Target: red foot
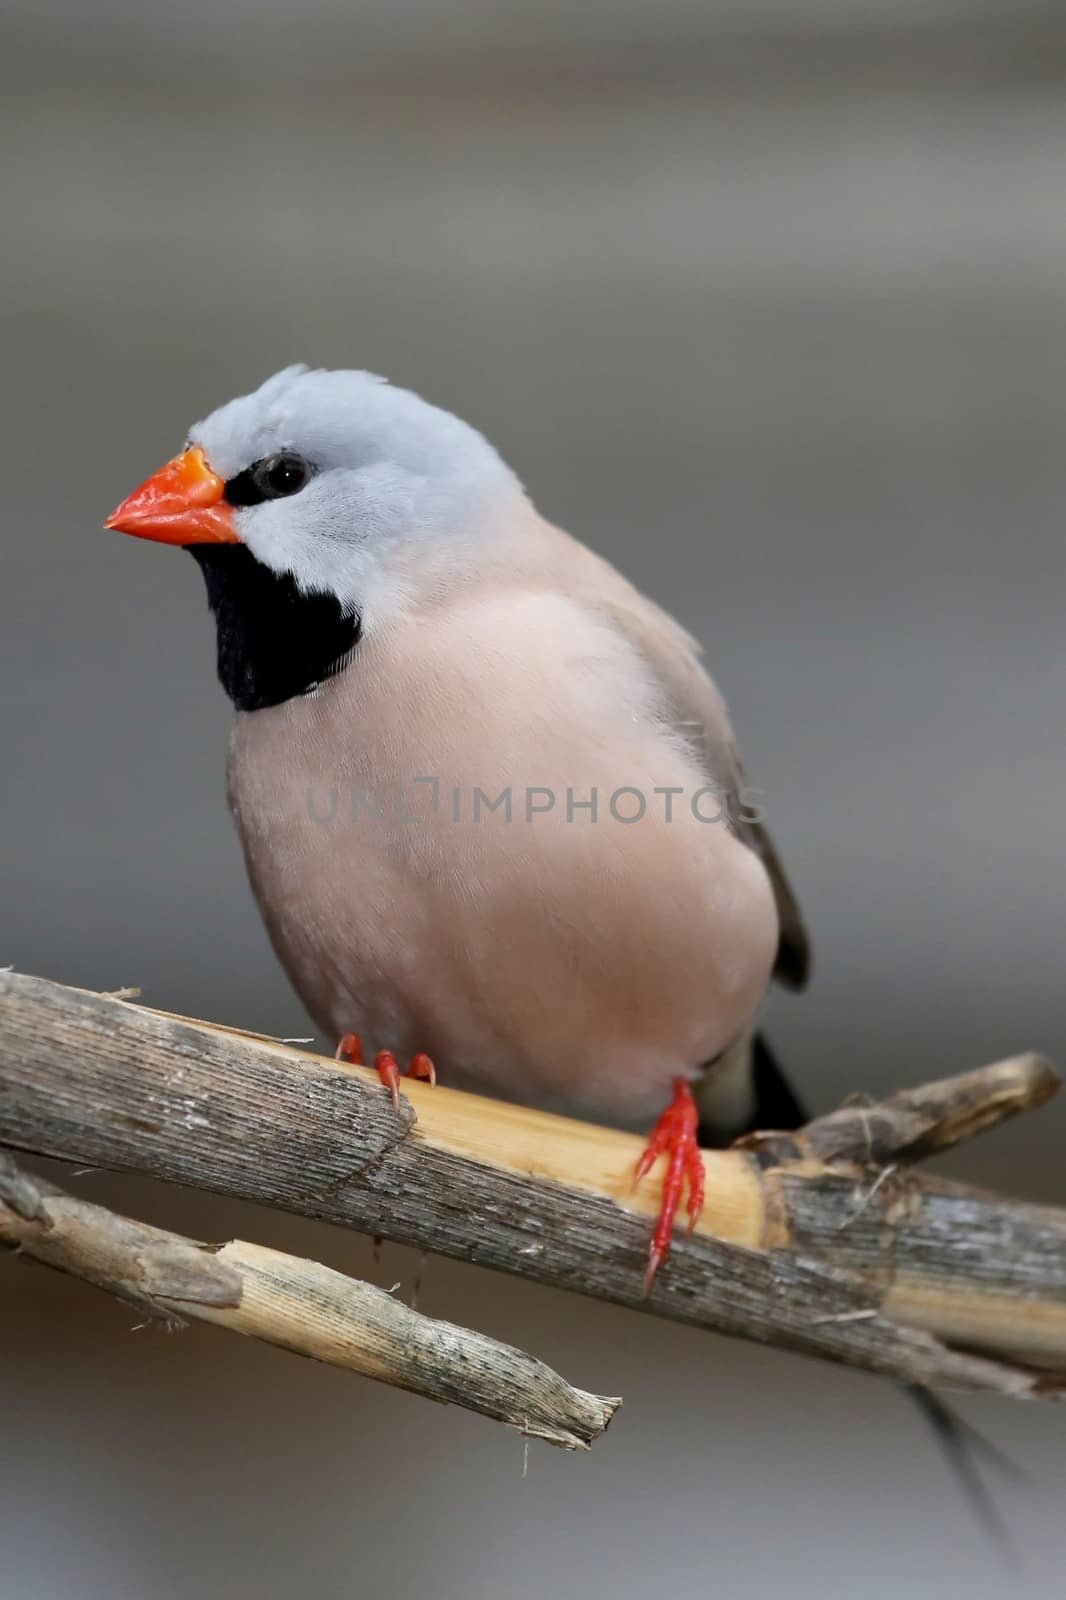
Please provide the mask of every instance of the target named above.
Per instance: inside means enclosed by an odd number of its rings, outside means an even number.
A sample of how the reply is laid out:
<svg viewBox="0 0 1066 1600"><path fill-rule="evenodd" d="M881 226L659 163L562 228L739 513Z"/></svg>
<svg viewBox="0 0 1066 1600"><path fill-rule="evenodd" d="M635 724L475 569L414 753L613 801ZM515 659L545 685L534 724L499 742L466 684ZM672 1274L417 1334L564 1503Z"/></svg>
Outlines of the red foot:
<svg viewBox="0 0 1066 1600"><path fill-rule="evenodd" d="M680 1203L684 1181L688 1178L688 1232L692 1231L702 1211L704 1199L704 1166L697 1141L698 1111L687 1082L680 1077L673 1080L673 1101L659 1118L636 1168L636 1182L640 1181L651 1169L660 1154L669 1152L669 1163L663 1186L661 1207L650 1250L644 1285L645 1294L649 1291L658 1268L669 1254L674 1221Z"/></svg>
<svg viewBox="0 0 1066 1600"><path fill-rule="evenodd" d="M401 1074L397 1059L392 1051L382 1050L377 1053L374 1060L374 1066L383 1084L389 1089L395 1107L399 1107L399 1081L401 1076L424 1079L435 1085L436 1073L434 1064L429 1056L421 1052L413 1056L407 1070ZM365 1065L362 1042L358 1035L348 1032L339 1041L335 1054L337 1059L343 1059L357 1065Z"/></svg>

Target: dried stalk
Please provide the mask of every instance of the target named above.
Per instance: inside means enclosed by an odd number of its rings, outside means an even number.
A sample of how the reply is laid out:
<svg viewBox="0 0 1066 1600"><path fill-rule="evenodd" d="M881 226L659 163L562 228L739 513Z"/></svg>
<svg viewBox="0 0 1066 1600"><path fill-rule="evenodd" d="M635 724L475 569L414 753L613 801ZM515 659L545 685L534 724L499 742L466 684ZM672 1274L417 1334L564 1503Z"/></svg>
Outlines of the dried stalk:
<svg viewBox="0 0 1066 1600"><path fill-rule="evenodd" d="M1066 1214L935 1180L903 1164L1046 1100L1058 1084L1050 1066L1029 1055L903 1093L877 1106L847 1108L793 1136L772 1136L706 1158L707 1206L697 1234L677 1242L647 1301L640 1294L656 1175L634 1194L632 1176L640 1139L424 1084L407 1084L399 1116L373 1074L257 1037L8 972L0 975L0 1143L49 1156L136 1171L308 1215L733 1335L756 1339L923 1385L990 1390L1019 1397L1058 1396L1066 1385Z"/></svg>
<svg viewBox="0 0 1066 1600"><path fill-rule="evenodd" d="M586 1449L604 1430L621 1402L573 1388L549 1367L520 1350L461 1327L419 1314L382 1290L314 1262L240 1240L213 1247L115 1214L18 1167L11 1156L0 1150L0 1243L89 1281L136 1305L142 1314L175 1322L191 1316L444 1403L454 1403L567 1449Z"/></svg>

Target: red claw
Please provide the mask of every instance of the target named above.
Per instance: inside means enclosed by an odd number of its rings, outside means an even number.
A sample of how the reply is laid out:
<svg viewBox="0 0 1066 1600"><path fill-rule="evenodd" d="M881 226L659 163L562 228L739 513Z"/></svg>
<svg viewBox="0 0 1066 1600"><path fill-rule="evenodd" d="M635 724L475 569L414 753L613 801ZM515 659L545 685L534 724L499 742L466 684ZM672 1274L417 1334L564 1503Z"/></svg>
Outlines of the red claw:
<svg viewBox="0 0 1066 1600"><path fill-rule="evenodd" d="M390 1091L395 1108L399 1108L399 1081L401 1076L427 1080L432 1085L436 1085L436 1072L434 1063L427 1054L420 1052L413 1057L407 1070L401 1073L396 1056L391 1050L378 1051L373 1064L383 1085ZM334 1056L356 1065L366 1065L362 1043L358 1034L347 1033L340 1039Z"/></svg>
<svg viewBox="0 0 1066 1600"><path fill-rule="evenodd" d="M663 1184L661 1208L651 1244L644 1282L644 1294L648 1293L658 1269L669 1255L674 1221L680 1204L684 1181L688 1179L688 1232L693 1230L703 1209L705 1170L697 1139L698 1111L687 1081L677 1077L673 1082L673 1100L659 1118L636 1168L635 1178L638 1183L649 1172L662 1152L668 1152L669 1162Z"/></svg>
<svg viewBox="0 0 1066 1600"><path fill-rule="evenodd" d="M389 1089L394 1107L399 1109L399 1084L400 1072L397 1060L392 1051L382 1050L375 1055L374 1066L383 1085Z"/></svg>
<svg viewBox="0 0 1066 1600"><path fill-rule="evenodd" d="M436 1071L434 1063L430 1057L422 1051L413 1056L405 1075L413 1078L427 1080L432 1086L436 1086Z"/></svg>

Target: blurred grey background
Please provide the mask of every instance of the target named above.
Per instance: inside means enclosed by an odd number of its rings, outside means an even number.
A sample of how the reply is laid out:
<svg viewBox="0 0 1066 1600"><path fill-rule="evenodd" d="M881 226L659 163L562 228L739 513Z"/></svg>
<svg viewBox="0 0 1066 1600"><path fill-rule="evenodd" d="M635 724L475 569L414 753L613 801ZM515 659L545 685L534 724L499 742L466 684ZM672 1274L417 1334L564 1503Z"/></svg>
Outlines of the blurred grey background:
<svg viewBox="0 0 1066 1600"><path fill-rule="evenodd" d="M111 505L181 443L187 423L290 360L376 368L464 415L494 438L548 514L612 557L704 639L815 930L820 970L810 996L771 1002L772 1037L816 1106L1038 1046L1064 1059L1062 799L1066 777L1061 619L1066 588L1066 20L1055 1L627 0L562 8L472 0L208 4L7 0L1 50L5 503L0 632L3 751L0 960L74 984L140 984L149 1003L288 1035L308 1030L257 923L221 792L227 719L199 577L187 557L100 531ZM576 1382L627 1397L612 1434L586 1459L534 1448L484 1422L201 1328L168 1338L84 1287L12 1258L0 1263L0 1394L4 1423L0 1542L3 1600L267 1600L431 1593L443 1600L544 1594L1037 1595L1058 1590L1065 1554L1062 1417L988 1401L964 1409L1033 1475L1029 1488L996 1485L1026 1565L1009 1579L990 1553L911 1408L886 1385L448 1264L429 1262L421 1306L529 1346ZM240 1235L301 1250L386 1284L413 1278L411 1255L300 1222L136 1181L85 1174L78 1190L209 1239ZM965 1152L953 1169L1062 1203L1064 1112L1056 1107Z"/></svg>

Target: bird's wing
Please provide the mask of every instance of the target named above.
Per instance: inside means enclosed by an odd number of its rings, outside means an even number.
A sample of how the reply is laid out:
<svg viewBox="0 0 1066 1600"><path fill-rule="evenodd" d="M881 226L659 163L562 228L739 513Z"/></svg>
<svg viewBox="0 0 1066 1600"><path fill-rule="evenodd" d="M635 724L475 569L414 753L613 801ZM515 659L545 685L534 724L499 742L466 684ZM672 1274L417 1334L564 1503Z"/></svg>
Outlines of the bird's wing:
<svg viewBox="0 0 1066 1600"><path fill-rule="evenodd" d="M735 736L722 697L701 664L699 644L668 613L637 591L609 566L595 558L599 573L589 572L589 587L575 597L608 618L639 654L663 691L678 732L694 744L709 780L729 798L728 813L738 833L762 859L772 885L778 913L780 932L774 974L783 985L798 990L807 986L812 966L811 942L800 906L763 821L752 818L743 804L744 772Z"/></svg>

